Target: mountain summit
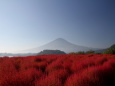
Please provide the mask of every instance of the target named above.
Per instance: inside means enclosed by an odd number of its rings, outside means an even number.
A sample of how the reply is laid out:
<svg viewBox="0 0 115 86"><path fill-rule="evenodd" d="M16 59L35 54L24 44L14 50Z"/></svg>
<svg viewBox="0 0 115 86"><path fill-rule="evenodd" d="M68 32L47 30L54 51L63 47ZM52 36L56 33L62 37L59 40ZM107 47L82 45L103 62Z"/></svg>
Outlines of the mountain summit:
<svg viewBox="0 0 115 86"><path fill-rule="evenodd" d="M62 38L58 38L55 40L53 41L57 41L60 42L58 41L63 42L69 42Z"/></svg>
<svg viewBox="0 0 115 86"><path fill-rule="evenodd" d="M24 53L37 53L44 50L59 50L63 51L67 53L72 52L85 51L92 50L90 49L95 50L97 49L93 48L92 48L81 46L74 44L71 43L62 38L59 38L57 39L42 46L35 48L27 50L21 51Z"/></svg>

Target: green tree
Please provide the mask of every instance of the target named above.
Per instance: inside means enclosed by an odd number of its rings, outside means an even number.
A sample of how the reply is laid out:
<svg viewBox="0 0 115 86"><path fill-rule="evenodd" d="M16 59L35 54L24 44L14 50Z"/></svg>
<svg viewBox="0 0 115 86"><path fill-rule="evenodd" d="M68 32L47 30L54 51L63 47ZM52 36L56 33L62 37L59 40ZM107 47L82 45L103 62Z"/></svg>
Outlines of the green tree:
<svg viewBox="0 0 115 86"><path fill-rule="evenodd" d="M115 44L112 45L112 46L104 51L103 54L115 54Z"/></svg>
<svg viewBox="0 0 115 86"><path fill-rule="evenodd" d="M75 53L78 55L81 54L85 54L85 52L83 51L79 51Z"/></svg>
<svg viewBox="0 0 115 86"><path fill-rule="evenodd" d="M96 52L92 50L88 50L90 51L86 51L85 54L94 54Z"/></svg>
<svg viewBox="0 0 115 86"><path fill-rule="evenodd" d="M71 52L68 54L75 55L77 54L75 52Z"/></svg>
<svg viewBox="0 0 115 86"><path fill-rule="evenodd" d="M115 49L109 48L102 53L104 54L115 54Z"/></svg>

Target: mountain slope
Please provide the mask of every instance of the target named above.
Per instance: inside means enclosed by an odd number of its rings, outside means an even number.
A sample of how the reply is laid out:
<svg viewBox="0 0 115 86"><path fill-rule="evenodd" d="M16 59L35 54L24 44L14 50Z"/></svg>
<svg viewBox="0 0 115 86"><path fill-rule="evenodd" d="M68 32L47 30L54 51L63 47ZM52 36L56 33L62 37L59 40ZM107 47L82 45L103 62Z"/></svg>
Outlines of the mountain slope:
<svg viewBox="0 0 115 86"><path fill-rule="evenodd" d="M21 51L24 53L37 53L43 50L49 49L50 50L59 50L63 51L67 53L72 52L83 51L87 51L92 49L93 50L97 50L95 48L91 48L77 45L73 44L69 42L64 39L60 38L57 39L49 43L37 48L27 50Z"/></svg>

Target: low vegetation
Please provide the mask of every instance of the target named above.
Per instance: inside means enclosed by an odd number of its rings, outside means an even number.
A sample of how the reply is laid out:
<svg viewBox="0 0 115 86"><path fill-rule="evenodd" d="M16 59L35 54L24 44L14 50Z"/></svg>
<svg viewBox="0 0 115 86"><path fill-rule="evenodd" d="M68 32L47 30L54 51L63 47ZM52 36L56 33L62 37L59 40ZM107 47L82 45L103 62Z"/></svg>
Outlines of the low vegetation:
<svg viewBox="0 0 115 86"><path fill-rule="evenodd" d="M57 54L55 55L59 54L57 55L67 54L63 51L59 50L44 50L40 52L39 51L38 55L48 55Z"/></svg>
<svg viewBox="0 0 115 86"><path fill-rule="evenodd" d="M68 53L74 55L78 55L83 54L81 55L88 54L115 54L115 44L112 45L112 46L106 49L102 49L102 51L100 50L96 51L96 52L92 50L87 51L85 52L83 51L73 52Z"/></svg>
<svg viewBox="0 0 115 86"><path fill-rule="evenodd" d="M80 55L83 54L81 55L88 54L99 54L94 52L96 51L90 50L85 52L84 51L72 52L68 53L74 55Z"/></svg>
<svg viewBox="0 0 115 86"><path fill-rule="evenodd" d="M71 55L67 54L69 55L42 55L36 56L18 57L11 57L13 58L5 57L1 57L0 60L0 86L115 86L115 55L109 54L102 54L96 55L98 54L78 55Z"/></svg>
<svg viewBox="0 0 115 86"><path fill-rule="evenodd" d="M113 45L109 48L104 51L103 54L115 54L115 44Z"/></svg>

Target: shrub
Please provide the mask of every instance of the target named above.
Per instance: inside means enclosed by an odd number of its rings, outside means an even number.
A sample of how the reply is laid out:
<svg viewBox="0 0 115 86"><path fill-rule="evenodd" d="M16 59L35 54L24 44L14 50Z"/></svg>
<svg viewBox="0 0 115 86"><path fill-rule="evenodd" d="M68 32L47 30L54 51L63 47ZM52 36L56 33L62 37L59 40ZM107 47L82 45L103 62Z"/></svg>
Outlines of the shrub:
<svg viewBox="0 0 115 86"><path fill-rule="evenodd" d="M108 49L103 52L103 54L115 54L115 49L108 48Z"/></svg>
<svg viewBox="0 0 115 86"><path fill-rule="evenodd" d="M14 74L8 74L7 76L3 77L2 78L0 85L1 86L34 86L34 81L39 78L40 78L40 77L42 74L42 72L35 69L29 69L29 70L21 72L18 72Z"/></svg>
<svg viewBox="0 0 115 86"><path fill-rule="evenodd" d="M54 75L51 75L47 76L43 78L40 78L42 79L35 82L35 86L62 86L62 84L59 78L58 78Z"/></svg>
<svg viewBox="0 0 115 86"><path fill-rule="evenodd" d="M86 51L85 54L94 54L96 52L92 50L88 50L90 51Z"/></svg>

